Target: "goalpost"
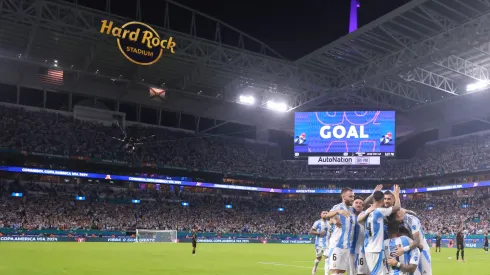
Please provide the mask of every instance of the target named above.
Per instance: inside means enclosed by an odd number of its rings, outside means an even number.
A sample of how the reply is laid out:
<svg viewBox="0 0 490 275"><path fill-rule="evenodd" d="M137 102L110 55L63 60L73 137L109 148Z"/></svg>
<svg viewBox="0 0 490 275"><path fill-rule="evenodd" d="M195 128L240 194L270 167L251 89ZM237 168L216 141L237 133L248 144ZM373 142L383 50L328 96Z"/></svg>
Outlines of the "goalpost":
<svg viewBox="0 0 490 275"><path fill-rule="evenodd" d="M177 231L175 230L154 230L140 229L136 229L136 238L135 242L137 243L150 242L171 242L175 243L178 242L177 235Z"/></svg>

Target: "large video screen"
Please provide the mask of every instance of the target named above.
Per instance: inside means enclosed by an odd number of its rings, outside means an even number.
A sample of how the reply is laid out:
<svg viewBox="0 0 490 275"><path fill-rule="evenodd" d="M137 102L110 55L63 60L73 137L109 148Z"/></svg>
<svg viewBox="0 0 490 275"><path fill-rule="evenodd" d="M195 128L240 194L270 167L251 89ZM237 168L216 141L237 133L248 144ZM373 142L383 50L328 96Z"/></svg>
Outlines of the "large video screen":
<svg viewBox="0 0 490 275"><path fill-rule="evenodd" d="M295 112L294 140L294 151L295 157L320 156L395 156L395 139L396 141L395 111L333 111L331 112Z"/></svg>

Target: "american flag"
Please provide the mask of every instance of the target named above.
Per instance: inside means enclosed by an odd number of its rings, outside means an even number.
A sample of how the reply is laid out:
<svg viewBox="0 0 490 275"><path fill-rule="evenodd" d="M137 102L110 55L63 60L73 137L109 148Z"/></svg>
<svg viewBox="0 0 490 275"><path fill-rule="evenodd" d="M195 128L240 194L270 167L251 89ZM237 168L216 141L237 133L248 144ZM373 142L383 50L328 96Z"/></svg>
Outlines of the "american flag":
<svg viewBox="0 0 490 275"><path fill-rule="evenodd" d="M62 86L63 84L64 86L64 75L63 70L46 68L40 68L38 74L40 81L44 83Z"/></svg>

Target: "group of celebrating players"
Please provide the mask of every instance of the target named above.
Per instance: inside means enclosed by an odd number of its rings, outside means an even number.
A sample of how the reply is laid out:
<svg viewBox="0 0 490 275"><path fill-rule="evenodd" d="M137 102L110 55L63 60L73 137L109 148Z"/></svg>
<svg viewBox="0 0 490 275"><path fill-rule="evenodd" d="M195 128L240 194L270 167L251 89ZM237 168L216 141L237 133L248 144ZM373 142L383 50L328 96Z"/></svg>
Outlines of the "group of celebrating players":
<svg viewBox="0 0 490 275"><path fill-rule="evenodd" d="M350 275L407 275L411 274L420 275L432 275L430 250L420 221L412 211L401 208L400 195L400 187L395 185L393 192L389 191L382 192L382 185L378 185L375 189L373 194L364 200L360 197L355 197L352 189L348 188L343 189L341 193L342 203L336 205L329 211L322 211L321 219L315 222L309 234L316 235L315 243L316 255L312 274L315 275L321 259L325 257L325 275L332 275L348 273Z"/></svg>

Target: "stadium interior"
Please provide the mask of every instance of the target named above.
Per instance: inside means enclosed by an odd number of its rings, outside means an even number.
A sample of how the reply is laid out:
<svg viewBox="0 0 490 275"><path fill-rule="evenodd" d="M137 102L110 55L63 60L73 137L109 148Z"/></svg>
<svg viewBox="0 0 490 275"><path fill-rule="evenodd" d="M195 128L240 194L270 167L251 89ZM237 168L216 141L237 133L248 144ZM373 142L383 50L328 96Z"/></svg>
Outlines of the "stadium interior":
<svg viewBox="0 0 490 275"><path fill-rule="evenodd" d="M162 0L160 21L142 16L152 9L146 1L128 1L132 15L117 10L115 1L107 0L97 4L58 0L0 0L0 215L0 245L7 256L0 264L1 274L88 274L97 270L109 274L192 274L309 274L320 235L311 234L312 225L323 211L333 212L349 188L364 200L382 185L383 191L400 189L401 207L414 212L432 253L432 270L423 274L485 274L490 214L490 96L490 3L485 0L405 0L379 18L357 24L357 12L363 13L359 0L345 1L350 7L349 33L293 61L263 42L178 0ZM104 34L102 20L108 20L125 31L136 33L130 22L168 44L164 50L155 44L144 53L131 50L137 42ZM459 234L463 234L466 253L465 266L459 265ZM198 243L196 261L189 262L191 243ZM155 242L160 244L133 247L125 243ZM442 241L443 253L433 252L439 237ZM345 226L332 224L332 231ZM347 275L365 274L347 271ZM34 264L25 265L21 258Z"/></svg>

